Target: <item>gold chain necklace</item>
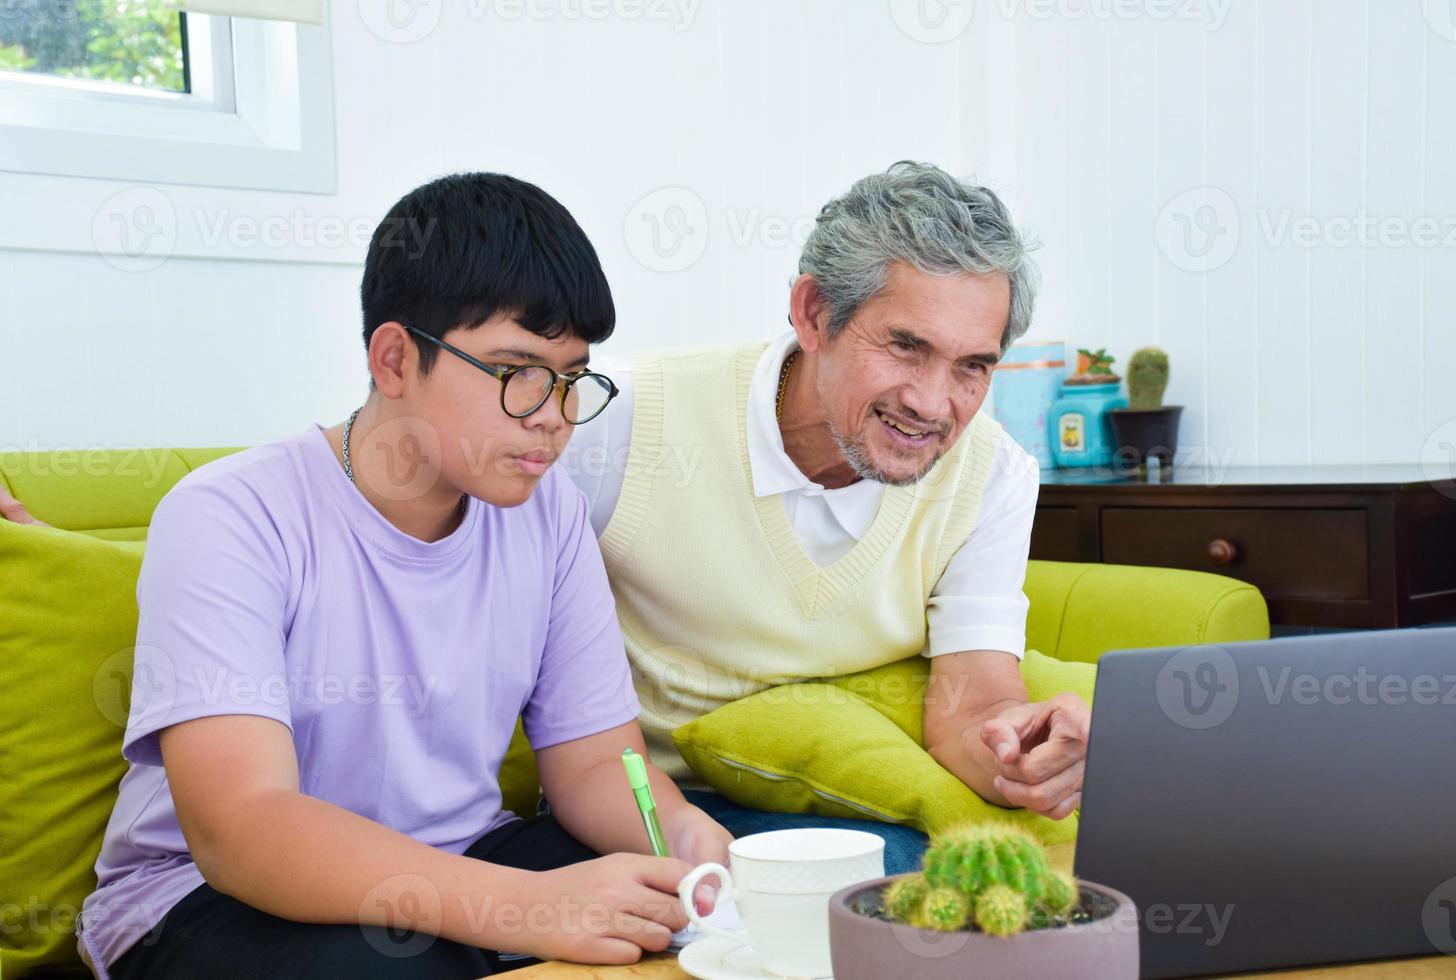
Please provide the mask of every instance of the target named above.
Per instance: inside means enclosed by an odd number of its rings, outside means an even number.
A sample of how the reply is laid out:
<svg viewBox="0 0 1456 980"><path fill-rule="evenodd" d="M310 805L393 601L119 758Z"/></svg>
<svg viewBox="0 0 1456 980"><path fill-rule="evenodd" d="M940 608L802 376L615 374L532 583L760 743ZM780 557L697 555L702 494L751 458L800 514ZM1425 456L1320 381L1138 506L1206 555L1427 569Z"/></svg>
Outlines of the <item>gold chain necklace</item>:
<svg viewBox="0 0 1456 980"><path fill-rule="evenodd" d="M776 398L776 421L781 423L782 417L782 406L792 365L799 352L796 348L786 359L782 368Z"/></svg>

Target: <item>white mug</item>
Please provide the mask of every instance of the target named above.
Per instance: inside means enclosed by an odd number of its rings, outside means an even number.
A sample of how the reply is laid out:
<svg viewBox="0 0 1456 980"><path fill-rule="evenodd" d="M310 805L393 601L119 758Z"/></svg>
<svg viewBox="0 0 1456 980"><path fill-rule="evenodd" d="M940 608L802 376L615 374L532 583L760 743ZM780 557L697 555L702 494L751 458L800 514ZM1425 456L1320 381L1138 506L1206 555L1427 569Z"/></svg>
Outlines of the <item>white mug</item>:
<svg viewBox="0 0 1456 980"><path fill-rule="evenodd" d="M735 839L729 846L732 872L715 862L698 866L679 882L678 893L689 920L700 930L751 946L762 958L767 971L783 977L827 977L831 975L828 899L843 887L884 876L884 839L863 831L827 828L808 828L764 832ZM696 911L693 895L702 878L716 876L720 882L719 902L734 901L748 935L729 932L703 921Z"/></svg>

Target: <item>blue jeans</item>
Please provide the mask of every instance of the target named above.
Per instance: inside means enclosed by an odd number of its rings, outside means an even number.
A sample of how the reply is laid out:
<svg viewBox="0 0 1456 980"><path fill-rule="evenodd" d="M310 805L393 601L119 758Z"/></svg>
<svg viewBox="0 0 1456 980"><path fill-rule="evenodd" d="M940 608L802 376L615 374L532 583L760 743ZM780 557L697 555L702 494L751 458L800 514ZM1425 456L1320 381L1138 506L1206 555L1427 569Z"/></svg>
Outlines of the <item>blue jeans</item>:
<svg viewBox="0 0 1456 980"><path fill-rule="evenodd" d="M885 839L884 859L886 875L893 875L919 870L927 842L926 835L912 828L869 820L828 817L809 814L788 814L756 810L738 805L718 793L709 791L685 790L684 795L689 802L703 810L736 837L766 831L801 828L827 827L867 831Z"/></svg>

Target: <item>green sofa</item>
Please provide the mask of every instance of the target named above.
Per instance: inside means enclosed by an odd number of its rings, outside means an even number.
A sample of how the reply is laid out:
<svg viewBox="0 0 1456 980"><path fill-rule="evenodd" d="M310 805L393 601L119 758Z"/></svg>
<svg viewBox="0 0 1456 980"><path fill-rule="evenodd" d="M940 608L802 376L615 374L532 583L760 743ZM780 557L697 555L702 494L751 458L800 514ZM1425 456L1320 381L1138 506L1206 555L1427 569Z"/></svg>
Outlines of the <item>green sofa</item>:
<svg viewBox="0 0 1456 980"><path fill-rule="evenodd" d="M81 900L94 886L92 869L124 765L118 750L126 719L136 615L135 579L152 511L169 488L188 472L237 448L72 451L0 454L0 483L55 531L0 523L0 698L0 773L0 909L8 910L0 928L0 976L17 977L39 968L78 966L70 931ZM1032 561L1024 589L1030 600L1028 646L1058 661L1079 678L1069 685L1090 695L1091 665L1108 649L1228 642L1268 637L1267 611L1258 590L1231 578L1174 570ZM507 808L532 812L538 792L534 758L519 729L500 776ZM884 707L871 696L864 700L913 740L919 735L918 706ZM769 797L770 805L817 809L793 796ZM890 666L891 673L924 673L924 661ZM855 692L854 678L840 678L831 684Z"/></svg>

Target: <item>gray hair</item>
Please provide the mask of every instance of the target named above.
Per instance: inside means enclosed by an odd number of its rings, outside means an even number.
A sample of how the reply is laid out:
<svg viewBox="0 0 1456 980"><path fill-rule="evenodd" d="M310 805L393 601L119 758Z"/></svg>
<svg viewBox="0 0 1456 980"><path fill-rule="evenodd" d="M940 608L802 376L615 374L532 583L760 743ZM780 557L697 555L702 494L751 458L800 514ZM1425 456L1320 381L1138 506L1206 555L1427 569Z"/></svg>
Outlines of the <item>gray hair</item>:
<svg viewBox="0 0 1456 980"><path fill-rule="evenodd" d="M1037 268L1028 253L1035 246L1021 236L1001 199L988 188L958 180L932 164L901 160L882 172L857 180L848 192L823 206L800 256L799 272L814 277L830 308L829 337L837 335L861 307L883 288L890 262L902 260L928 276L1005 273L1010 283L1010 311L1000 344L1002 354L1029 328L1039 279Z"/></svg>

